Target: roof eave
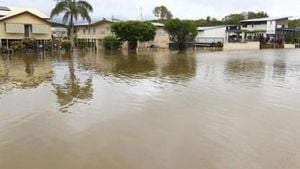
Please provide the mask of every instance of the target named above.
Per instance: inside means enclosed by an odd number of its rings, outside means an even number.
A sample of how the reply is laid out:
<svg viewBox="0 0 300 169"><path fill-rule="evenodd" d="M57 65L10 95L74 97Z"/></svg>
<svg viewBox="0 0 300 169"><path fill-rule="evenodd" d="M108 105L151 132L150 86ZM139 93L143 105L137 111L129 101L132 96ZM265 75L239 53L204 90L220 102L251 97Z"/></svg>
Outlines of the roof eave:
<svg viewBox="0 0 300 169"><path fill-rule="evenodd" d="M240 21L240 23L255 22L263 22L272 21L285 19L289 19L291 17L281 17L279 18L271 18L261 19L260 21L260 18L254 19L244 20Z"/></svg>
<svg viewBox="0 0 300 169"><path fill-rule="evenodd" d="M22 11L24 12L17 13L13 15L9 16L5 17L7 16L5 16L1 18L0 17L0 21L4 21L13 17L27 13L28 13L34 16L47 22L50 23L49 19L50 21L50 18L49 17L45 18L39 16L29 11Z"/></svg>

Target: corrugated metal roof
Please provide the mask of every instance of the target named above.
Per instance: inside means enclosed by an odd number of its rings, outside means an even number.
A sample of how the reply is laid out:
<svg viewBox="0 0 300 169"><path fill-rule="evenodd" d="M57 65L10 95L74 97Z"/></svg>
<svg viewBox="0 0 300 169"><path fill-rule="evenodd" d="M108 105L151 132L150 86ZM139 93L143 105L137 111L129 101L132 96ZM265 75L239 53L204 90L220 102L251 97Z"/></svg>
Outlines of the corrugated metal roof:
<svg viewBox="0 0 300 169"><path fill-rule="evenodd" d="M4 6L0 6L0 11L10 11L10 9L9 8Z"/></svg>
<svg viewBox="0 0 300 169"><path fill-rule="evenodd" d="M100 19L102 20L95 21L91 23L79 23L74 25L77 26L86 26L93 25L101 23L105 23L110 22L108 23L114 22L116 21L113 21L105 19Z"/></svg>
<svg viewBox="0 0 300 169"><path fill-rule="evenodd" d="M75 24L75 26L85 26L94 25L99 23L112 22L110 23L114 22L118 22L117 21L113 21L105 19L101 19L103 20L100 20L93 22L89 24L90 23L85 23ZM155 22L151 22L154 26L159 27L164 27L164 24Z"/></svg>
<svg viewBox="0 0 300 169"><path fill-rule="evenodd" d="M199 31L210 30L215 29L222 28L226 27L225 28L229 25L218 25L220 26L215 26L201 27L197 27L198 32Z"/></svg>
<svg viewBox="0 0 300 169"><path fill-rule="evenodd" d="M68 32L68 30L66 28L62 27L52 27L51 30L53 32Z"/></svg>
<svg viewBox="0 0 300 169"><path fill-rule="evenodd" d="M164 24L156 22L152 22L153 25L159 27L164 27Z"/></svg>
<svg viewBox="0 0 300 169"><path fill-rule="evenodd" d="M272 21L284 19L288 19L290 17L265 17L267 18L263 18L251 19L239 21L242 22L257 22L268 21Z"/></svg>

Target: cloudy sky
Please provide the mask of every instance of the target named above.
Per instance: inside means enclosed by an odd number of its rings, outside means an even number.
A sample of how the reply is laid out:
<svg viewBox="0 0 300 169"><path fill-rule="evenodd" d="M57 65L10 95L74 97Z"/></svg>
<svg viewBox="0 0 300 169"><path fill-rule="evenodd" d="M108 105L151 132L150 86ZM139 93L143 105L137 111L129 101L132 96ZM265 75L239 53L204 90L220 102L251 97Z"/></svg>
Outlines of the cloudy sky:
<svg viewBox="0 0 300 169"><path fill-rule="evenodd" d="M92 15L92 19L100 19L103 17L110 18L113 16L120 19L141 19L141 11L142 11L144 19L153 19L154 17L152 11L155 6L164 5L168 7L176 18L191 19L206 18L204 17L209 16L220 18L231 13L237 13L247 11L265 11L272 16L293 16L299 19L300 15L300 0L227 0L125 0L87 0L94 6L94 12ZM39 9L48 15L55 4L55 0L0 0L0 5L3 6L26 7L31 7Z"/></svg>

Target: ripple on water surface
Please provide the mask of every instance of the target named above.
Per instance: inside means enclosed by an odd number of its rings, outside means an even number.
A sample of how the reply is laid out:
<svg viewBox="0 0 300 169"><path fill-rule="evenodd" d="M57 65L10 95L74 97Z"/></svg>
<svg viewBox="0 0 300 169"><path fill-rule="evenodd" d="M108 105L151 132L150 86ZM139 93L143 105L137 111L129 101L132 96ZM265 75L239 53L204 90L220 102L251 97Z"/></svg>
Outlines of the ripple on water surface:
<svg viewBox="0 0 300 169"><path fill-rule="evenodd" d="M21 168L27 169L35 168L50 169L54 168L77 169L85 168L94 169L102 168L113 169L141 169L160 168L169 169L192 168L222 169L226 168L243 169L287 168L292 169L300 168L300 104L300 50L272 50L225 52L214 52L198 51L182 53L163 51L143 51L136 54L125 52L87 52L79 51L72 54L55 53L0 55L0 169Z"/></svg>

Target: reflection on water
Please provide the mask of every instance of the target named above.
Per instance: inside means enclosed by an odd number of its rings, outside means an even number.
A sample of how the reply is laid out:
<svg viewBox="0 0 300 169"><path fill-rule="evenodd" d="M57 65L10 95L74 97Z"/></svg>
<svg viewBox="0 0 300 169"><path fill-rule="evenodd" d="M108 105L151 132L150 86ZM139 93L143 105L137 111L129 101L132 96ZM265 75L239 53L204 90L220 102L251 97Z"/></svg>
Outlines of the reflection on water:
<svg viewBox="0 0 300 169"><path fill-rule="evenodd" d="M144 55L138 56L134 54L135 55L131 55L124 57L118 57L112 70L111 73L115 75L120 74L120 75L129 76L133 76L142 74L146 76L147 76L148 73L156 70L153 57L151 56Z"/></svg>
<svg viewBox="0 0 300 169"><path fill-rule="evenodd" d="M0 88L0 93L5 92L5 90L10 90L16 88L36 87L45 81L49 80L52 75L52 68L51 61L46 55L42 54L37 55L35 54L13 55L2 55L0 61L0 82L2 86Z"/></svg>
<svg viewBox="0 0 300 169"><path fill-rule="evenodd" d="M229 81L234 82L243 83L246 85L254 86L256 85L260 85L265 78L265 64L263 60L258 60L254 58L234 58L227 61L225 70L226 74L225 74ZM239 79L238 81L236 80Z"/></svg>
<svg viewBox="0 0 300 169"><path fill-rule="evenodd" d="M180 53L174 56L170 56L168 59L168 64L167 64L163 67L162 68L161 73L163 77L167 77L172 78L175 80L180 80L189 79L196 75L196 71L197 67L196 59L193 53Z"/></svg>
<svg viewBox="0 0 300 169"><path fill-rule="evenodd" d="M25 56L24 58L25 68L25 72L26 72L28 76L33 76L34 74L34 66L32 61L33 59L29 56Z"/></svg>
<svg viewBox="0 0 300 169"><path fill-rule="evenodd" d="M63 80L64 82L63 84L59 84L53 83L52 84L54 88L54 92L57 97L58 102L62 108L60 109L62 112L66 112L68 107L71 106L77 102L83 100L87 100L92 98L93 96L92 81L92 77L90 77L84 81L82 85L80 81L81 80L76 77L74 61L73 59L77 56L73 55L73 57L71 54L67 53L62 57L69 58L68 63L69 76Z"/></svg>
<svg viewBox="0 0 300 169"><path fill-rule="evenodd" d="M184 168L195 169L203 168L208 169L250 169L281 168L300 169L300 104L300 50L275 50L222 52L190 51L182 53L162 51L141 51L137 53L123 52L105 52L101 51L89 52L79 51L71 53L16 54L10 55L0 55L0 169L32 168L95 169L103 168L108 169L180 169Z"/></svg>
<svg viewBox="0 0 300 169"><path fill-rule="evenodd" d="M281 59L279 59L274 61L273 66L274 71L273 72L273 78L278 80L283 81L285 80L285 76L287 72L287 66L285 61L283 60L282 59L285 59L283 58Z"/></svg>

